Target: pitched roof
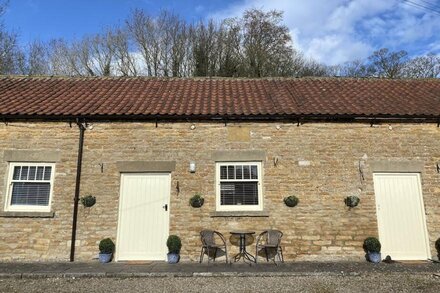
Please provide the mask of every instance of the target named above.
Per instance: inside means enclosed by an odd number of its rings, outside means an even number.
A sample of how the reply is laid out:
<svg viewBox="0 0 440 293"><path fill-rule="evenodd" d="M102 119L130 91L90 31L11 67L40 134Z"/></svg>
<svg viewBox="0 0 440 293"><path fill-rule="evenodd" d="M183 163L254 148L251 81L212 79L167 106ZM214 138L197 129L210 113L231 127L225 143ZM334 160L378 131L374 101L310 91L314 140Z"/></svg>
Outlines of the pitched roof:
<svg viewBox="0 0 440 293"><path fill-rule="evenodd" d="M6 76L0 78L0 115L5 116L35 117L94 116L122 116L145 117L170 116L186 118L201 116L205 117L230 116L269 116L318 115L376 117L440 117L440 80L433 79L415 80L358 79L350 78L231 79L215 78L194 79L160 78L72 78L50 77L16 77Z"/></svg>

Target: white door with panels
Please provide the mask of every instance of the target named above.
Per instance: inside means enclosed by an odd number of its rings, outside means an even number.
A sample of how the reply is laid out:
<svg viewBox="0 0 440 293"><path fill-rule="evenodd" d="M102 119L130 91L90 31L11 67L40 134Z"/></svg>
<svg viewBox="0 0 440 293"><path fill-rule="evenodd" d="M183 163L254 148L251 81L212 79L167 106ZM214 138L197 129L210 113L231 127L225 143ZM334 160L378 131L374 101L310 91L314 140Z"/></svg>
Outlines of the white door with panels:
<svg viewBox="0 0 440 293"><path fill-rule="evenodd" d="M376 200L379 236L382 247L382 256L390 255L392 259L401 260L427 260L430 256L423 200L420 177L420 173L375 173L373 177Z"/></svg>
<svg viewBox="0 0 440 293"><path fill-rule="evenodd" d="M170 174L132 173L125 173L121 175L121 182L119 212L118 231L116 249L116 260L120 261L137 260L165 260L167 252L166 242L169 232L169 211L170 189Z"/></svg>

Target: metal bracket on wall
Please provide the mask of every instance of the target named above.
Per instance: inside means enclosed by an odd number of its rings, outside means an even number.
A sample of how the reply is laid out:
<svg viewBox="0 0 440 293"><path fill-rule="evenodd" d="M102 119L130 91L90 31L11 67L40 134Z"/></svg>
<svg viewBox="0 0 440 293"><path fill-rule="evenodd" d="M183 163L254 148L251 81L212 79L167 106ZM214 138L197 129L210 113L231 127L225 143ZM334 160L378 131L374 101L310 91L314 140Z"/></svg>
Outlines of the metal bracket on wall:
<svg viewBox="0 0 440 293"><path fill-rule="evenodd" d="M365 179L364 176L363 168L364 166L364 162L361 160L359 160L358 163L358 168L360 179L360 183L362 184Z"/></svg>

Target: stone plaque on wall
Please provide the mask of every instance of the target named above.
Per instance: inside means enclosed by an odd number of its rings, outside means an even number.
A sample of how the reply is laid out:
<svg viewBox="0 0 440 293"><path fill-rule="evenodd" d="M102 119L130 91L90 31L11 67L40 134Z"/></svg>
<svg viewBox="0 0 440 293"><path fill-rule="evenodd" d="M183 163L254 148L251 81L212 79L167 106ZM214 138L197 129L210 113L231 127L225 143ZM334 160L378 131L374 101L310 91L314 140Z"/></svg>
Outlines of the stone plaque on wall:
<svg viewBox="0 0 440 293"><path fill-rule="evenodd" d="M239 142L249 142L250 140L250 130L248 127L236 126L229 126L227 127L228 133L228 141Z"/></svg>

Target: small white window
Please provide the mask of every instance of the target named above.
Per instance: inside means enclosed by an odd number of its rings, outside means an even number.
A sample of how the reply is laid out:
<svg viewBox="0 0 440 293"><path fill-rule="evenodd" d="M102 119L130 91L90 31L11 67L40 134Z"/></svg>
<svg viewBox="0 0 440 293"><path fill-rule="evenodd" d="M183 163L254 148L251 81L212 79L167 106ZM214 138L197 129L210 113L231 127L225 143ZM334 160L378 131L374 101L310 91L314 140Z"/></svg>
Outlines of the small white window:
<svg viewBox="0 0 440 293"><path fill-rule="evenodd" d="M226 162L224 163L217 163L217 211L257 211L263 209L261 186L261 162Z"/></svg>
<svg viewBox="0 0 440 293"><path fill-rule="evenodd" d="M46 163L10 163L9 166L8 189L7 194L5 210L10 211L50 211L50 207L54 173L54 164Z"/></svg>

